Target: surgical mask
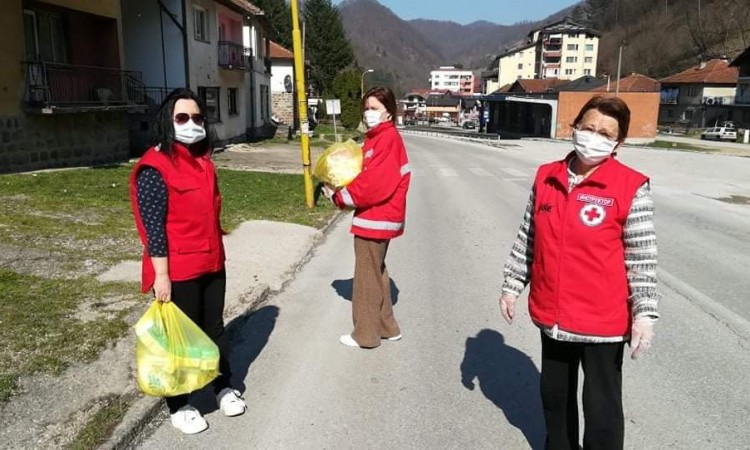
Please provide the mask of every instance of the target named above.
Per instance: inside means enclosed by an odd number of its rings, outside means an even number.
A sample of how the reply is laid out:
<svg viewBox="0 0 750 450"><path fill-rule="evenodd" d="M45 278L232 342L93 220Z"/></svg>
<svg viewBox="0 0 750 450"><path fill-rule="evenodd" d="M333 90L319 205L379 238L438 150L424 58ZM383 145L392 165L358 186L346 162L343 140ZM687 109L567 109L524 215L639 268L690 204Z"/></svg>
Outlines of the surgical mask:
<svg viewBox="0 0 750 450"><path fill-rule="evenodd" d="M193 144L202 140L206 137L206 132L205 127L194 123L192 119L182 124L174 123L175 133L175 140L187 145Z"/></svg>
<svg viewBox="0 0 750 450"><path fill-rule="evenodd" d="M573 130L573 142L576 153L580 160L587 165L595 165L601 163L611 155L617 146L618 142L610 140L597 133L586 131Z"/></svg>
<svg viewBox="0 0 750 450"><path fill-rule="evenodd" d="M381 123L381 118L382 112L375 110L368 110L364 112L364 121L368 128L373 128Z"/></svg>

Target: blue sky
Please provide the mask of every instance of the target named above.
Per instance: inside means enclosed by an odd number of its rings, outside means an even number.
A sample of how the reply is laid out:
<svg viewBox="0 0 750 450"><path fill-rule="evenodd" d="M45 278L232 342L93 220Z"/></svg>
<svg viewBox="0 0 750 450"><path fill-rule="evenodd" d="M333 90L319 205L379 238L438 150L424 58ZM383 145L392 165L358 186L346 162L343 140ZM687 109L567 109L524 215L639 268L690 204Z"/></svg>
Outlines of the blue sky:
<svg viewBox="0 0 750 450"><path fill-rule="evenodd" d="M407 20L419 18L441 20L451 20L462 24L466 24L480 20L484 20L504 25L508 25L525 20L540 20L566 7L576 4L580 0L457 0L379 0L379 2L390 9L401 18ZM343 0L333 0L334 4L339 4Z"/></svg>

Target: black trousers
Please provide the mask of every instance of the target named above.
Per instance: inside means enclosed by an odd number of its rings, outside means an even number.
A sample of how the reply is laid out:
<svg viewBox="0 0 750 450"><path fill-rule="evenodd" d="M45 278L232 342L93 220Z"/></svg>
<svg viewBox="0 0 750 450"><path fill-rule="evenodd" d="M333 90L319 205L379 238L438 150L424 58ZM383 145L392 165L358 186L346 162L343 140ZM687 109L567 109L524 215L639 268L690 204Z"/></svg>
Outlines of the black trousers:
<svg viewBox="0 0 750 450"><path fill-rule="evenodd" d="M192 280L172 282L172 291L171 300L216 343L220 351L219 370L220 374L213 382L213 388L216 393L230 385L231 372L228 361L228 343L224 331L223 314L224 310L226 283L226 272L222 271L205 275ZM173 413L188 403L189 394L165 398L170 412Z"/></svg>
<svg viewBox="0 0 750 450"><path fill-rule="evenodd" d="M545 448L551 450L579 450L578 402L577 395L579 364L583 369L584 376L583 387L583 414L585 421L583 446L584 450L622 450L624 441L624 421L622 401L622 367L624 342L595 344L573 343L557 341L542 333L542 363L540 388L547 431Z"/></svg>

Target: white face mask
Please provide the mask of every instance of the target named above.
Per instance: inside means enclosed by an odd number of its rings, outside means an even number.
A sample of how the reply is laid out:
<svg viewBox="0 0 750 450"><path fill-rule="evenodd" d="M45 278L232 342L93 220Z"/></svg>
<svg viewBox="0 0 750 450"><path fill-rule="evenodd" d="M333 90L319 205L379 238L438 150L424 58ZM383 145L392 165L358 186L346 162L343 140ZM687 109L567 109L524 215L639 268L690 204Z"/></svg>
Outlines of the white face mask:
<svg viewBox="0 0 750 450"><path fill-rule="evenodd" d="M188 145L201 141L206 137L206 131L204 126L196 125L191 118L183 124L174 123L175 131L175 140Z"/></svg>
<svg viewBox="0 0 750 450"><path fill-rule="evenodd" d="M364 112L364 121L368 128L373 128L381 123L381 118L382 112L375 110L368 110Z"/></svg>
<svg viewBox="0 0 750 450"><path fill-rule="evenodd" d="M586 131L573 130L573 142L576 153L579 159L586 165L595 165L600 163L609 158L617 146L618 142L609 140L597 133Z"/></svg>

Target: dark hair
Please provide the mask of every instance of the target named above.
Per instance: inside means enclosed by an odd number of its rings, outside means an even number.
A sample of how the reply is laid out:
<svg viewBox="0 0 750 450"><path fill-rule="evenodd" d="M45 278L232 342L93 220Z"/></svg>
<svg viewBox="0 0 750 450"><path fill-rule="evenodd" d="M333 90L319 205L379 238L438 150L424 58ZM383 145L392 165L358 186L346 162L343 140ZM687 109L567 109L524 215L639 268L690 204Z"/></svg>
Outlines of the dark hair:
<svg viewBox="0 0 750 450"><path fill-rule="evenodd" d="M160 151L166 154L171 154L172 148L175 138L173 115L175 105L177 101L183 99L192 100L196 102L201 114L205 115L206 107L202 99L191 90L187 88L177 88L170 93L162 103L156 115L151 127L151 145L161 145ZM213 148L212 143L212 133L207 124L204 120L204 127L206 127L206 138L190 146L191 153L196 154L204 154L208 152Z"/></svg>
<svg viewBox="0 0 750 450"><path fill-rule="evenodd" d="M581 122L585 114L590 110L595 109L602 114L613 118L617 120L619 130L617 142L623 143L628 134L630 119L630 110L626 103L621 98L610 96L603 96L599 95L590 99L582 108L571 126L575 127Z"/></svg>
<svg viewBox="0 0 750 450"><path fill-rule="evenodd" d="M366 92L362 98L361 103L361 112L364 113L366 102L369 97L374 97L384 105L387 111L391 116L391 122L396 123L397 105L395 96L392 90L387 87L373 87Z"/></svg>

